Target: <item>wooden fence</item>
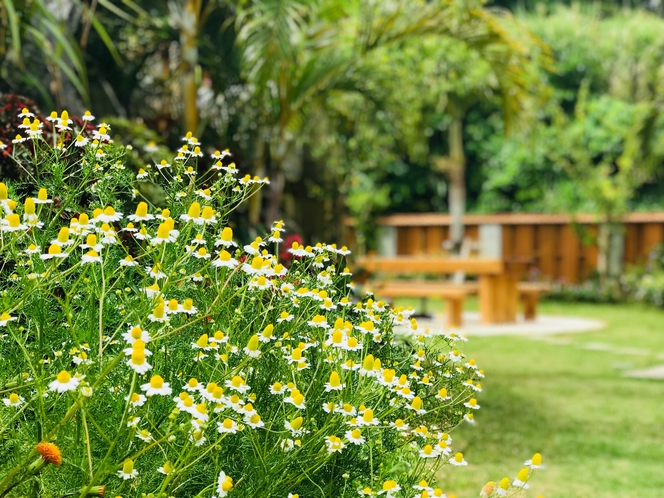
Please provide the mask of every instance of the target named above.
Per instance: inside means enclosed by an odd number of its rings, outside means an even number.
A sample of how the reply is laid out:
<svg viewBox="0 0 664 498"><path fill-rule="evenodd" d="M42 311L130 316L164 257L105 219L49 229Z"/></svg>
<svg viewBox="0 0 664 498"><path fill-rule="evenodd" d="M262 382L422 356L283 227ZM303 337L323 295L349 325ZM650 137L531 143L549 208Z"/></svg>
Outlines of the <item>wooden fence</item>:
<svg viewBox="0 0 664 498"><path fill-rule="evenodd" d="M500 225L502 233L502 255L506 258L525 258L532 261L532 268L538 269L542 278L555 281L578 282L590 276L597 267L598 251L596 239L599 230L596 215L578 215L573 218L568 215L522 214L498 214L494 215L468 215L464 217L465 235L475 241L479 239L480 225ZM396 255L439 254L443 252L443 242L449 239L450 215L425 213L421 214L399 214L383 217L378 221L382 227L393 227L396 232ZM624 217L624 264L643 262L655 245L664 242L664 212L651 213L633 213Z"/></svg>

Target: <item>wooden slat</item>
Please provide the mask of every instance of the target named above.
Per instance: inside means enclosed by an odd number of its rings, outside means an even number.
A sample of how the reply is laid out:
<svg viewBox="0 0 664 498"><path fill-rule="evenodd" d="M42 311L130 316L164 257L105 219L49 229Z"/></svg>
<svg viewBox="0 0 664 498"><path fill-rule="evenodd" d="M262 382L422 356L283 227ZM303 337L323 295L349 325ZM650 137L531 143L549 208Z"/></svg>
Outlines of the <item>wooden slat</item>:
<svg viewBox="0 0 664 498"><path fill-rule="evenodd" d="M408 231L407 227L397 227L397 255L403 255L407 254L408 247L407 244L407 237Z"/></svg>
<svg viewBox="0 0 664 498"><path fill-rule="evenodd" d="M640 246L641 252L640 256L645 260L648 258L648 253L652 250L654 246L662 242L663 238L663 234L662 225L658 223L647 223L643 228L642 242Z"/></svg>
<svg viewBox="0 0 664 498"><path fill-rule="evenodd" d="M427 226L426 229L426 254L431 255L440 255L442 251L443 232L439 227L431 226Z"/></svg>
<svg viewBox="0 0 664 498"><path fill-rule="evenodd" d="M579 268L580 242L570 225L561 226L559 240L560 272L560 277L563 277L567 283L577 283L579 279Z"/></svg>
<svg viewBox="0 0 664 498"><path fill-rule="evenodd" d="M479 239L479 226L477 225L471 225L466 227L465 228L465 237L469 238L474 241L478 241Z"/></svg>
<svg viewBox="0 0 664 498"><path fill-rule="evenodd" d="M435 280L387 280L385 281L377 280L367 282L366 287L375 293L378 294L386 290L390 292L402 291L410 293L418 297L424 297L424 296L416 294L418 290L426 295L432 292L454 290L462 290L467 293L478 293L479 286L477 282L464 282L460 284L455 284L449 281Z"/></svg>
<svg viewBox="0 0 664 498"><path fill-rule="evenodd" d="M552 280L558 277L556 270L557 244L557 235L559 228L555 225L543 225L538 226L536 238L536 262L541 278L548 280Z"/></svg>
<svg viewBox="0 0 664 498"><path fill-rule="evenodd" d="M514 227L514 236L512 256L534 258L535 234L533 225L518 225Z"/></svg>
<svg viewBox="0 0 664 498"><path fill-rule="evenodd" d="M502 255L504 259L510 258L514 256L513 246L514 234L514 227L510 225L504 225L502 228L503 243L502 248Z"/></svg>
<svg viewBox="0 0 664 498"><path fill-rule="evenodd" d="M501 274L504 270L504 261L495 259L465 259L443 258L411 257L404 256L395 258L371 257L361 257L356 259L356 266L372 273L378 272L403 274L410 272L415 273L448 274L458 271L463 271L469 274L477 275L486 274Z"/></svg>
<svg viewBox="0 0 664 498"><path fill-rule="evenodd" d="M405 254L410 255L417 255L422 253L423 231L422 227L416 226L406 227L405 238L406 236L405 247Z"/></svg>
<svg viewBox="0 0 664 498"><path fill-rule="evenodd" d="M628 264L634 264L637 262L639 249L638 246L639 238L642 225L631 224L626 226L625 231L625 247L624 262Z"/></svg>
<svg viewBox="0 0 664 498"><path fill-rule="evenodd" d="M573 222L585 224L595 224L603 219L600 215L592 214L579 214L575 216L564 214L516 213L503 213L487 215L474 215L470 214L463 217L463 222L465 226L485 224L537 225L546 224L568 224ZM378 218L378 224L385 226L450 226L451 218L448 214L438 213L407 213L405 214L395 214ZM664 223L664 212L652 212L650 213L630 213L623 216L623 223ZM347 224L352 225L352 220L347 220Z"/></svg>

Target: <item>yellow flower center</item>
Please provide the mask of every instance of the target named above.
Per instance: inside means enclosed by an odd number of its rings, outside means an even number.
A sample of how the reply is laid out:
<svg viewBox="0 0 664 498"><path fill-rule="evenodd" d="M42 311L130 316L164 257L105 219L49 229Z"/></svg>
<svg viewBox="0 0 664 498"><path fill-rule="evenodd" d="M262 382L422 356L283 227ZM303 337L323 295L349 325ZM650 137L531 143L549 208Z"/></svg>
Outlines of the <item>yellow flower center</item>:
<svg viewBox="0 0 664 498"><path fill-rule="evenodd" d="M341 385L340 378L337 372L333 372L331 373L329 382L330 386L334 388L338 387Z"/></svg>
<svg viewBox="0 0 664 498"><path fill-rule="evenodd" d="M163 387L164 382L163 378L159 375L156 375L151 378L150 383L150 387L154 388L155 389L159 389Z"/></svg>
<svg viewBox="0 0 664 498"><path fill-rule="evenodd" d="M247 345L247 349L250 351L258 351L259 341L258 335L254 334L249 340Z"/></svg>
<svg viewBox="0 0 664 498"><path fill-rule="evenodd" d="M124 474L132 474L134 470L134 462L131 460L126 460L123 465L123 469L122 469Z"/></svg>
<svg viewBox="0 0 664 498"><path fill-rule="evenodd" d="M384 482L382 488L383 491L389 491L394 489L398 486L397 485L396 481L392 480L388 480Z"/></svg>
<svg viewBox="0 0 664 498"><path fill-rule="evenodd" d="M58 234L57 240L61 243L65 243L68 242L69 238L70 230L66 227L62 227L64 228L61 228Z"/></svg>
<svg viewBox="0 0 664 498"><path fill-rule="evenodd" d="M132 352L131 360L133 365L142 365L145 361L145 351L146 350L138 348L140 349L134 349Z"/></svg>
<svg viewBox="0 0 664 498"><path fill-rule="evenodd" d="M192 203L188 210L188 211L187 215L191 218L198 218L200 215L200 203L196 202Z"/></svg>
<svg viewBox="0 0 664 498"><path fill-rule="evenodd" d="M9 224L9 226L15 228L15 227L19 227L20 223L20 218L18 214L13 213L6 217Z"/></svg>
<svg viewBox="0 0 664 498"><path fill-rule="evenodd" d="M71 374L64 370L62 370L57 376L57 381L60 383L64 384L68 383L71 379Z"/></svg>
<svg viewBox="0 0 664 498"><path fill-rule="evenodd" d="M201 216L203 219L208 220L212 219L214 212L213 208L209 206L205 206L203 209Z"/></svg>

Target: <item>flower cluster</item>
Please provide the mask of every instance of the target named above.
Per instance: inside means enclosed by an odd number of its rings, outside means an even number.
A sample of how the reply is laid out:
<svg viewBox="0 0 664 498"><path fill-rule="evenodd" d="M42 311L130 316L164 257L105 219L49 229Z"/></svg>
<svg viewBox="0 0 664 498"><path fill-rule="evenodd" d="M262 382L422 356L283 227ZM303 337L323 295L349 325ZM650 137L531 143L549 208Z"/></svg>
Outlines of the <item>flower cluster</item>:
<svg viewBox="0 0 664 498"><path fill-rule="evenodd" d="M0 183L2 276L0 362L0 391L4 396L0 414L3 433L9 427L27 441L37 432L44 441L58 441L67 475L43 474L53 492L91 495L100 488L129 496L154 495L285 497L315 495L409 497L444 496L442 489L430 484L441 465L466 466L463 454L454 451L450 431L465 420L473 423L484 373L456 347L465 338L455 333L420 331L410 309L394 309L368 295L358 299L352 295L346 248L322 243L306 247L294 242L288 250L294 259L288 269L278 259L285 223L275 222L268 233L244 245L235 240L228 213L268 180L239 174L227 151L211 153L215 166L204 172L197 167L204 147L189 133L173 158L157 158L134 173L122 164L125 148L112 143L109 126L100 123L91 140L77 134L66 112L52 115L53 135L43 135L40 123L26 111L20 115L26 133L16 140L12 155L18 163L31 162L30 182ZM31 476L19 470L35 457L30 445L22 445L0 462L0 492ZM161 188L163 201L157 202L141 195L140 184L148 181ZM70 146L58 147L58 132L77 136ZM30 139L34 147L22 154L19 144ZM407 331L406 336L394 335L395 326Z"/></svg>

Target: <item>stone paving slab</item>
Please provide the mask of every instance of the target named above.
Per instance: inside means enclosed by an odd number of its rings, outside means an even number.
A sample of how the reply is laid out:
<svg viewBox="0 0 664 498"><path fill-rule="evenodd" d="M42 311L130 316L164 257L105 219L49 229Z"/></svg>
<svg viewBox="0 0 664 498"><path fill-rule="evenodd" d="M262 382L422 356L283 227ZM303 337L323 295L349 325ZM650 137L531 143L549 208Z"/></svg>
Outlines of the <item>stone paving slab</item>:
<svg viewBox="0 0 664 498"><path fill-rule="evenodd" d="M533 335L537 336L542 335L576 333L599 330L605 327L605 323L599 320L576 317L548 315L539 315L535 321L524 321L520 316L515 323L488 325L480 323L479 312L463 312L463 327L456 331L462 335L475 336ZM439 331L444 329L445 319L444 313L440 313L431 318L418 318L418 327L423 330L428 328L432 331Z"/></svg>
<svg viewBox="0 0 664 498"><path fill-rule="evenodd" d="M627 377L634 378L649 379L660 380L664 380L664 365L659 365L643 369L635 370L623 374Z"/></svg>

